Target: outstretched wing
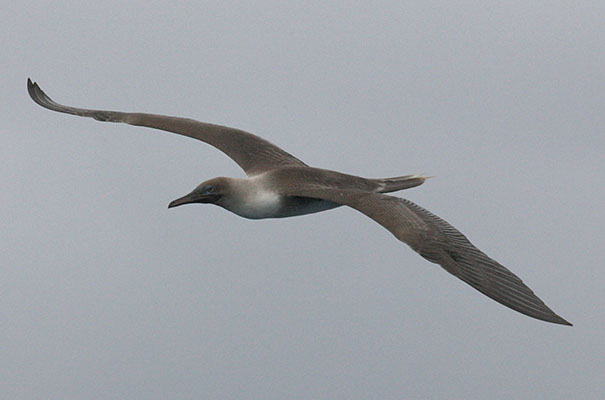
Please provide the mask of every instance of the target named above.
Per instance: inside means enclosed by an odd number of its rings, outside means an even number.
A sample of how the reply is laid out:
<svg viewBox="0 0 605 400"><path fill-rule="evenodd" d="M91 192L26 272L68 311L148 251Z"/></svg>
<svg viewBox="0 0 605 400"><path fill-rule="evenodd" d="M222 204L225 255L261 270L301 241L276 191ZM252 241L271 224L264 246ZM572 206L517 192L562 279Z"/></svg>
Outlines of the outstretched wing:
<svg viewBox="0 0 605 400"><path fill-rule="evenodd" d="M519 277L475 247L464 235L446 221L408 200L382 194L350 190L344 190L322 187L299 187L291 190L290 195L322 199L349 206L365 214L389 230L395 237L409 245L412 249L431 262L439 264L446 270L487 296L512 309L537 319L564 325L573 325L548 308Z"/></svg>
<svg viewBox="0 0 605 400"><path fill-rule="evenodd" d="M41 90L37 83L33 83L28 77L28 92L32 99L41 106L54 111L80 116L93 118L100 121L121 122L133 125L153 128L167 131L197 139L209 144L220 150L235 161L248 175L258 174L276 167L289 166L307 166L302 161L264 139L250 133L238 129L196 121L192 119L142 113L133 113L85 109L66 106L56 103Z"/></svg>

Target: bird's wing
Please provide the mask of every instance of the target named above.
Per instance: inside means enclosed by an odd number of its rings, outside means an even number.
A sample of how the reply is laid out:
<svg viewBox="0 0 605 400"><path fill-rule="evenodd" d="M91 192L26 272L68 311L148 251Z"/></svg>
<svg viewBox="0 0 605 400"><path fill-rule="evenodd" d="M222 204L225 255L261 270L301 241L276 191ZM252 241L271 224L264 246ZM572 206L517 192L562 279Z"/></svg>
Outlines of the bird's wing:
<svg viewBox="0 0 605 400"><path fill-rule="evenodd" d="M260 173L277 167L288 166L307 166L302 161L262 138L244 131L228 127L201 122L191 119L151 114L84 109L61 105L55 102L43 92L37 84L28 79L28 92L32 99L41 106L54 111L86 117L90 117L100 121L121 122L133 125L159 129L194 138L210 144L223 152L231 158L249 175Z"/></svg>
<svg viewBox="0 0 605 400"><path fill-rule="evenodd" d="M363 213L377 222L390 231L395 237L409 245L412 249L431 262L439 264L446 270L487 296L512 309L537 319L559 324L572 325L548 308L519 277L475 247L464 235L446 221L408 200L382 194L315 186L309 184L290 187L288 195L322 199L349 206Z"/></svg>

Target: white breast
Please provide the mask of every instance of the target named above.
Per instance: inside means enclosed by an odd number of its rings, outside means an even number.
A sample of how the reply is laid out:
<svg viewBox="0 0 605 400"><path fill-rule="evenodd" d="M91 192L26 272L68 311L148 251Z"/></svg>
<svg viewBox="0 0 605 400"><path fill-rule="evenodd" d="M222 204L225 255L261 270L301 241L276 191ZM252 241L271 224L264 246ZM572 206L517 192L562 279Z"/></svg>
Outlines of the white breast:
<svg viewBox="0 0 605 400"><path fill-rule="evenodd" d="M251 219L273 218L278 217L281 209L281 198L277 193L255 187L248 187L247 190L241 192L235 195L221 206L240 216Z"/></svg>

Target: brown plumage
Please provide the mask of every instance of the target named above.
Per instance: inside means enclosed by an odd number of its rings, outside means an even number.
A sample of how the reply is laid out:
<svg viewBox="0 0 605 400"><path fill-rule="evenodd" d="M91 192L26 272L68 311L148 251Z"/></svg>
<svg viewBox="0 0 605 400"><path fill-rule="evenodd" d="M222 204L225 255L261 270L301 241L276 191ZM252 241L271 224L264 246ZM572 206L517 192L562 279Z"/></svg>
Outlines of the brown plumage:
<svg viewBox="0 0 605 400"><path fill-rule="evenodd" d="M311 167L282 149L255 135L237 129L200 122L190 119L150 114L83 109L60 105L49 98L37 85L28 79L28 91L32 99L41 106L59 112L93 118L100 121L120 122L163 130L198 139L219 149L235 161L246 173L246 178L215 178L202 183L190 193L170 203L169 208L191 203L208 203L215 204L246 218L281 218L318 212L345 205L360 211L380 224L426 259L441 266L447 271L494 300L510 308L537 319L558 324L571 325L548 307L512 272L480 251L461 233L447 222L408 200L384 194L421 185L429 177L416 175L379 179L364 178Z"/></svg>

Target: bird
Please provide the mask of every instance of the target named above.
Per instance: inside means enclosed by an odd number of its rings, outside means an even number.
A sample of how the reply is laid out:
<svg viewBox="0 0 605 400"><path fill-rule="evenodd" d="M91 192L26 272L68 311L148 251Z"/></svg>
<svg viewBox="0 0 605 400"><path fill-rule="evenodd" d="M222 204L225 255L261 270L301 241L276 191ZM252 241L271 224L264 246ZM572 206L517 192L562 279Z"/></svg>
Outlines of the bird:
<svg viewBox="0 0 605 400"><path fill-rule="evenodd" d="M169 208L196 203L216 205L247 219L282 218L321 212L343 206L355 209L381 225L425 259L440 266L486 296L511 309L536 319L556 324L572 326L572 324L554 312L516 275L473 245L465 235L444 220L409 200L386 194L422 185L430 177L416 174L382 179L365 178L310 166L281 148L258 136L239 129L179 117L142 113L96 110L66 106L55 102L35 83L28 77L27 88L31 99L41 106L53 111L91 118L99 121L121 123L167 131L202 141L223 152L242 168L246 178L218 177L202 182L189 193L171 202Z"/></svg>

